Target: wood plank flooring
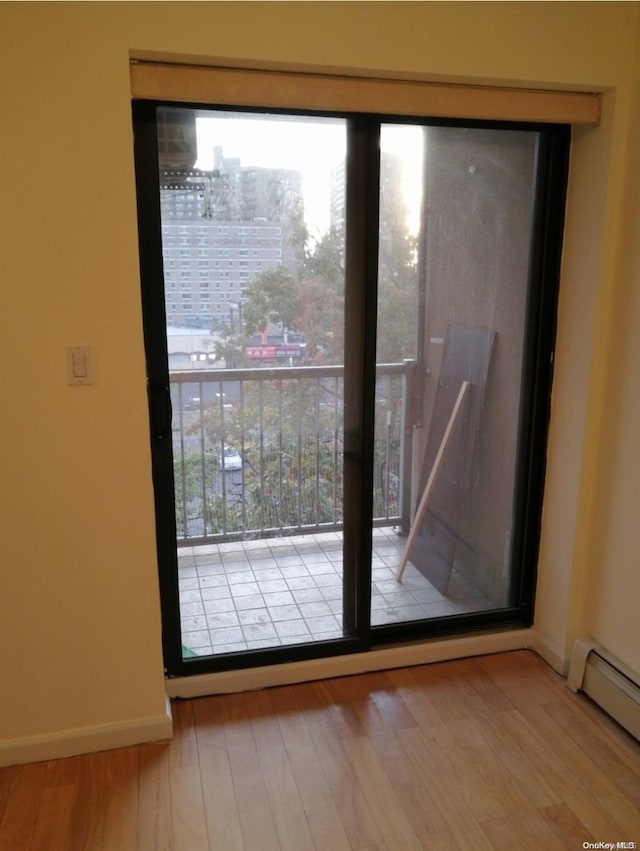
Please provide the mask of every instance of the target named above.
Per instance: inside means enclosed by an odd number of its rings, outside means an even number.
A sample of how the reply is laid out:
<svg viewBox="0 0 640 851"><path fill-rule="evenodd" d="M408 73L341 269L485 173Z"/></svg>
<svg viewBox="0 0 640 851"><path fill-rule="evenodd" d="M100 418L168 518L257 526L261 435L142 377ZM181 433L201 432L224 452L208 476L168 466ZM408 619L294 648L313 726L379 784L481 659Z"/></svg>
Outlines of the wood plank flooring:
<svg viewBox="0 0 640 851"><path fill-rule="evenodd" d="M239 694L194 699L174 703L175 739L170 743L150 744L67 759L0 769L0 851L308 851L409 851L413 849L517 849L582 849L587 842L640 843L640 746L587 699L570 693L564 683L533 653L522 651Z"/></svg>

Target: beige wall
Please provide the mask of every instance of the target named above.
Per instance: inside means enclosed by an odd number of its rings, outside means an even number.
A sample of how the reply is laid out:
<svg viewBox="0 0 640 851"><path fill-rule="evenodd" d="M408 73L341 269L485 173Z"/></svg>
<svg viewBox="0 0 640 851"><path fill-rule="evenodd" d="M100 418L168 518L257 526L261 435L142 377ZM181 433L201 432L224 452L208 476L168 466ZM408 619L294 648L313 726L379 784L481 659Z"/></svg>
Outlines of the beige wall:
<svg viewBox="0 0 640 851"><path fill-rule="evenodd" d="M563 658L577 634L593 634L640 672L640 644L635 607L640 590L638 525L630 507L639 461L635 425L640 420L637 202L631 188L638 175L639 104L631 104L633 48L638 36L636 3L406 3L166 3L0 3L2 133L1 258L2 468L0 618L0 745L156 720L165 712L142 341L128 73L129 51L351 67L440 78L607 88L603 126L576 134L560 311L560 327L537 616L540 637ZM65 381L65 346L91 343L96 359L96 386L70 389Z"/></svg>
<svg viewBox="0 0 640 851"><path fill-rule="evenodd" d="M610 320L607 328L602 387L602 426L597 437L597 471L593 515L593 553L585 572L583 605L579 615L581 632L590 634L613 653L627 660L636 672L640 670L640 638L637 602L640 585L640 544L638 491L640 483L640 198L638 190L640 186L640 41L637 41L633 82L633 109L624 166L624 188L617 222L619 244L609 306Z"/></svg>

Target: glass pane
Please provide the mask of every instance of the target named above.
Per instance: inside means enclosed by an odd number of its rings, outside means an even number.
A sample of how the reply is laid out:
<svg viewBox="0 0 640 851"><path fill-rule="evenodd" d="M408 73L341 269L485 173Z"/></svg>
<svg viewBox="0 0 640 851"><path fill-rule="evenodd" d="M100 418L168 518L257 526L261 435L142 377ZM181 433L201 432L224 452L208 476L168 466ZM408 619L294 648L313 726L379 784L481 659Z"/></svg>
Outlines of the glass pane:
<svg viewBox="0 0 640 851"><path fill-rule="evenodd" d="M173 410L173 442L183 656L213 655L342 637L342 457L344 298L344 169L346 134L343 120L165 108L159 110L160 191L168 349Z"/></svg>
<svg viewBox="0 0 640 851"><path fill-rule="evenodd" d="M520 403L537 137L534 132L438 127L423 128L386 125L382 128L381 167L378 338L378 363L413 358L398 381L404 389L393 389L394 378L380 374L391 368L379 366L375 432L380 495L375 517L372 601L372 624L378 625L501 608L511 604L511 548Z"/></svg>

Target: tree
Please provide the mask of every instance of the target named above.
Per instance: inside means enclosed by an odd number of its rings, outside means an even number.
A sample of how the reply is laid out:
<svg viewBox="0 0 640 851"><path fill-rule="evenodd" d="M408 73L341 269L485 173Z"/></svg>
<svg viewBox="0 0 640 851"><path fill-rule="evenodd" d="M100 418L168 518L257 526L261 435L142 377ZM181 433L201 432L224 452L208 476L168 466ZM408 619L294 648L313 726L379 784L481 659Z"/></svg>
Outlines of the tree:
<svg viewBox="0 0 640 851"><path fill-rule="evenodd" d="M344 247L344 227L334 225L316 244L313 251L307 253L302 271L299 292L297 325L305 336L307 361L316 364L340 364L344 362L344 302L345 280Z"/></svg>
<svg viewBox="0 0 640 851"><path fill-rule="evenodd" d="M344 363L344 295L327 286L325 279L313 277L305 279L300 286L299 297L299 313L296 323L304 335L306 346L305 359L307 363L320 365Z"/></svg>
<svg viewBox="0 0 640 851"><path fill-rule="evenodd" d="M194 431L203 426L206 445L217 458L224 445L233 445L242 451L245 464L241 482L226 478L226 489L214 485L221 475L218 470L213 470L212 486L207 489L209 525L223 534L245 530L297 527L301 525L339 522L342 516L342 478L341 411L336 406L333 384L330 380L327 386L315 380L276 379L263 382L245 382L241 404L228 411L216 403L203 410L202 423L193 424Z"/></svg>
<svg viewBox="0 0 640 851"><path fill-rule="evenodd" d="M326 233L315 245L312 251L308 249L302 272L303 277L308 277L320 279L333 290L344 293L345 261L345 235L343 225L332 225Z"/></svg>
<svg viewBox="0 0 640 851"><path fill-rule="evenodd" d="M245 331L249 335L265 329L269 323L281 323L288 328L294 328L298 311L297 307L298 297L298 286L294 277L284 267L274 267L263 272L256 276L246 291L246 300L243 306L243 314Z"/></svg>
<svg viewBox="0 0 640 851"><path fill-rule="evenodd" d="M416 355L417 278L417 241L407 228L407 208L398 187L400 183L400 162L397 157L383 153L381 165L380 218L378 264L378 300L377 363L397 362Z"/></svg>
<svg viewBox="0 0 640 851"><path fill-rule="evenodd" d="M417 286L417 240L407 226L407 208L399 188L401 184L400 159L383 151L381 169L378 274L377 362L397 362L416 355ZM305 261L301 271L298 324L307 341L307 359L316 364L344 363L345 230L344 225L333 225L311 250L307 249Z"/></svg>
<svg viewBox="0 0 640 851"><path fill-rule="evenodd" d="M214 344L215 355L217 359L224 359L227 368L243 368L250 365L249 359L245 353L245 348L247 341L243 335L234 333L232 329L225 327L219 332L219 337Z"/></svg>

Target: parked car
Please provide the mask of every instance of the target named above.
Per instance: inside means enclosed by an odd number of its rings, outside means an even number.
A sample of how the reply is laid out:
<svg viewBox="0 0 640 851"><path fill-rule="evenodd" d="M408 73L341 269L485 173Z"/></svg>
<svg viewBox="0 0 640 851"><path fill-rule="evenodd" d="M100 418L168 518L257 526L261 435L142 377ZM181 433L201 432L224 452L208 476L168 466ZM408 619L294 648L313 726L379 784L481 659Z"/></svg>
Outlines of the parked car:
<svg viewBox="0 0 640 851"><path fill-rule="evenodd" d="M234 471L241 470L243 465L240 453L235 449L226 445L222 454L220 457L220 469L226 471Z"/></svg>

